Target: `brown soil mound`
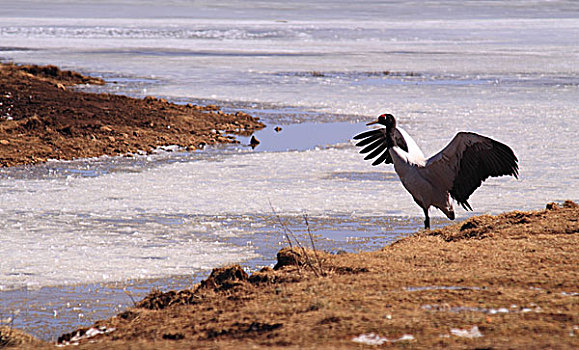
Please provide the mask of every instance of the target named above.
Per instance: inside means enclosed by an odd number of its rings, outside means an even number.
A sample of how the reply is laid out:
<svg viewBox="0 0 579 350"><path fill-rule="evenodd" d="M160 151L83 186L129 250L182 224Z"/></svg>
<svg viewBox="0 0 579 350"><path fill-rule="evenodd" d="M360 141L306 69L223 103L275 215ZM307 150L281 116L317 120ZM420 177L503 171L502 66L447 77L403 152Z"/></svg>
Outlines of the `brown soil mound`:
<svg viewBox="0 0 579 350"><path fill-rule="evenodd" d="M81 347L90 349L131 348L155 349L160 348L364 348L363 342L414 348L536 348L579 349L579 222L579 207L570 201L563 206L550 205L548 210L532 212L514 212L493 216L484 215L435 231L424 231L400 240L378 252L331 255L327 253L284 249L279 256L284 262L275 269L266 268L249 276L238 266L216 269L209 278L190 290L152 293L135 307L107 320L97 322L92 329L115 330L80 341ZM74 332L61 338L70 339Z"/></svg>
<svg viewBox="0 0 579 350"><path fill-rule="evenodd" d="M65 85L89 84L98 85L104 85L105 81L99 78L85 76L77 72L63 70L53 65L42 66L34 65L17 65L8 63L4 65L3 69L10 71L19 71L27 73L31 76L56 84L62 84L61 87Z"/></svg>
<svg viewBox="0 0 579 350"><path fill-rule="evenodd" d="M38 163L51 159L68 159L133 153L139 150L149 152L160 146L177 145L193 150L206 144L236 142L230 134L248 134L265 126L258 119L241 112L234 115L224 113L216 106L177 105L152 97L137 99L119 95L86 93L72 90L68 86L76 84L104 84L102 80L83 76L75 72L63 71L53 66L19 66L11 64L0 64L0 166L7 166Z"/></svg>

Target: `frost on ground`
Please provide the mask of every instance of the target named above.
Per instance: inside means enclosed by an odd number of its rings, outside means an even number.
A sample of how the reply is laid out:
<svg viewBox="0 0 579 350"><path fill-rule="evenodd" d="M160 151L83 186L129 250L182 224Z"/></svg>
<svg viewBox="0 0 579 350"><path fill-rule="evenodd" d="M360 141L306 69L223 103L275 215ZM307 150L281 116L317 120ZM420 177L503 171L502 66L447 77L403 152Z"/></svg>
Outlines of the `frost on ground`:
<svg viewBox="0 0 579 350"><path fill-rule="evenodd" d="M452 328L451 330L451 334L452 334L459 337L471 338L475 338L482 337L483 335L480 331L478 327L479 326L473 326L472 328L468 329L462 329Z"/></svg>
<svg viewBox="0 0 579 350"><path fill-rule="evenodd" d="M395 343L393 342L407 341L411 341L415 340L414 336L407 334L402 335L400 338L392 339L385 338L378 335L374 333L369 333L367 334L362 334L352 339L352 341L363 344L370 345L381 345L388 342Z"/></svg>
<svg viewBox="0 0 579 350"><path fill-rule="evenodd" d="M115 331L115 328L109 328L102 326L96 328L92 327L88 329L84 330L79 330L71 337L67 339L60 337L58 340L58 346L79 345L80 341L96 337L96 336L110 333Z"/></svg>

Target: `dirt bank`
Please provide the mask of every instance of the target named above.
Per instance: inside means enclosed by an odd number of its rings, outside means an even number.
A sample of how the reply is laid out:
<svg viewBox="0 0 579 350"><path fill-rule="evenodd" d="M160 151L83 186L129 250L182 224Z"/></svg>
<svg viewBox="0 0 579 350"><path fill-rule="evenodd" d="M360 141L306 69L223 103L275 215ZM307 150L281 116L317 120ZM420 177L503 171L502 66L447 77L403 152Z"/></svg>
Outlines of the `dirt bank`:
<svg viewBox="0 0 579 350"><path fill-rule="evenodd" d="M75 331L61 337L61 344L80 343L82 349L129 348L133 349L248 348L363 348L372 343L387 346L422 348L448 347L454 348L579 349L579 208L574 202L567 202L563 205L549 205L547 211L511 212L495 216L479 216L435 231L422 231L394 243L377 252L331 255L321 252L280 250L277 267L248 275L238 266L216 269L208 279L189 290L152 293L134 307L110 319L97 322L92 328Z"/></svg>
<svg viewBox="0 0 579 350"><path fill-rule="evenodd" d="M177 145L193 149L208 144L236 142L230 134L241 134L248 135L264 126L258 119L241 112L234 114L225 114L216 106L178 105L152 97L137 99L119 95L87 93L73 90L72 86L79 84L104 84L103 80L84 76L75 72L63 71L53 66L20 66L12 64L0 64L0 166L9 166L42 162L48 159L69 159L133 153L139 150L148 152L160 146Z"/></svg>

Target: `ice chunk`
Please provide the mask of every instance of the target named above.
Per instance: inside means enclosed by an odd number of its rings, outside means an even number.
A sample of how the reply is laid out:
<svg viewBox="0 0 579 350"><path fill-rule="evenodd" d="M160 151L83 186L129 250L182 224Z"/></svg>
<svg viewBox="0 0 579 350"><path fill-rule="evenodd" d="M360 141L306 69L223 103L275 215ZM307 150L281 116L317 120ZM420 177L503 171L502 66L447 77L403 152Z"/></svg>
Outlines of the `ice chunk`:
<svg viewBox="0 0 579 350"><path fill-rule="evenodd" d="M470 330L453 328L451 330L451 334L452 334L459 337L472 338L476 338L481 337L483 336L481 332L479 330L478 326L473 326Z"/></svg>
<svg viewBox="0 0 579 350"><path fill-rule="evenodd" d="M85 339L89 339L102 334L107 334L112 332L116 330L116 328L108 328L104 326L101 326L97 328L92 327L87 330L83 333L82 331L78 331L71 339L67 341L63 341L57 346L78 345L81 340Z"/></svg>
<svg viewBox="0 0 579 350"><path fill-rule="evenodd" d="M374 333L369 333L367 334L362 334L352 339L352 341L368 345L381 345L389 341L387 340L389 339L380 336Z"/></svg>
<svg viewBox="0 0 579 350"><path fill-rule="evenodd" d="M389 339L378 335L374 333L370 333L366 334L362 334L352 339L352 341L368 345L381 345L387 342L412 341L416 338L409 334L404 334L399 338L393 339Z"/></svg>
<svg viewBox="0 0 579 350"><path fill-rule="evenodd" d="M400 338L392 340L391 340L392 342L407 341L414 341L415 339L415 337L409 334L404 334Z"/></svg>

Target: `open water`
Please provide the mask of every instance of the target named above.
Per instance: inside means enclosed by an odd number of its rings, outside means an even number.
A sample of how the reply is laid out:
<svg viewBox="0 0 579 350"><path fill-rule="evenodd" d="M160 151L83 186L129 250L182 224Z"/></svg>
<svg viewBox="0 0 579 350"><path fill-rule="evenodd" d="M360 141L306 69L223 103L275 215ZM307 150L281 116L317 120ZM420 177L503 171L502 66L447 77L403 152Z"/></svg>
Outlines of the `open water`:
<svg viewBox="0 0 579 350"><path fill-rule="evenodd" d="M243 145L217 147L194 153L165 151L131 158L98 158L0 170L0 322L24 329L45 339L55 339L59 334L112 315L153 289L184 288L204 277L212 267L239 262L249 270L273 263L276 251L285 244L281 221L306 241L305 214L319 248L337 252L377 249L401 235L415 231L422 226L422 213L399 182L391 166L372 167L358 155L350 137L365 129L364 123L385 112L393 113L428 155L437 152L460 130L479 132L511 145L520 160L520 180L509 178L490 179L470 198L476 214L543 208L548 201L579 200L579 41L579 4L574 1L355 1L140 1L25 0L0 2L0 60L20 63L53 64L107 79L106 91L141 97L153 95L181 103L218 104L228 110L241 110L260 117L269 126L255 135L263 142L255 149L247 148L248 138L239 138ZM433 211L437 226L449 223ZM458 220L473 214L458 210Z"/></svg>

